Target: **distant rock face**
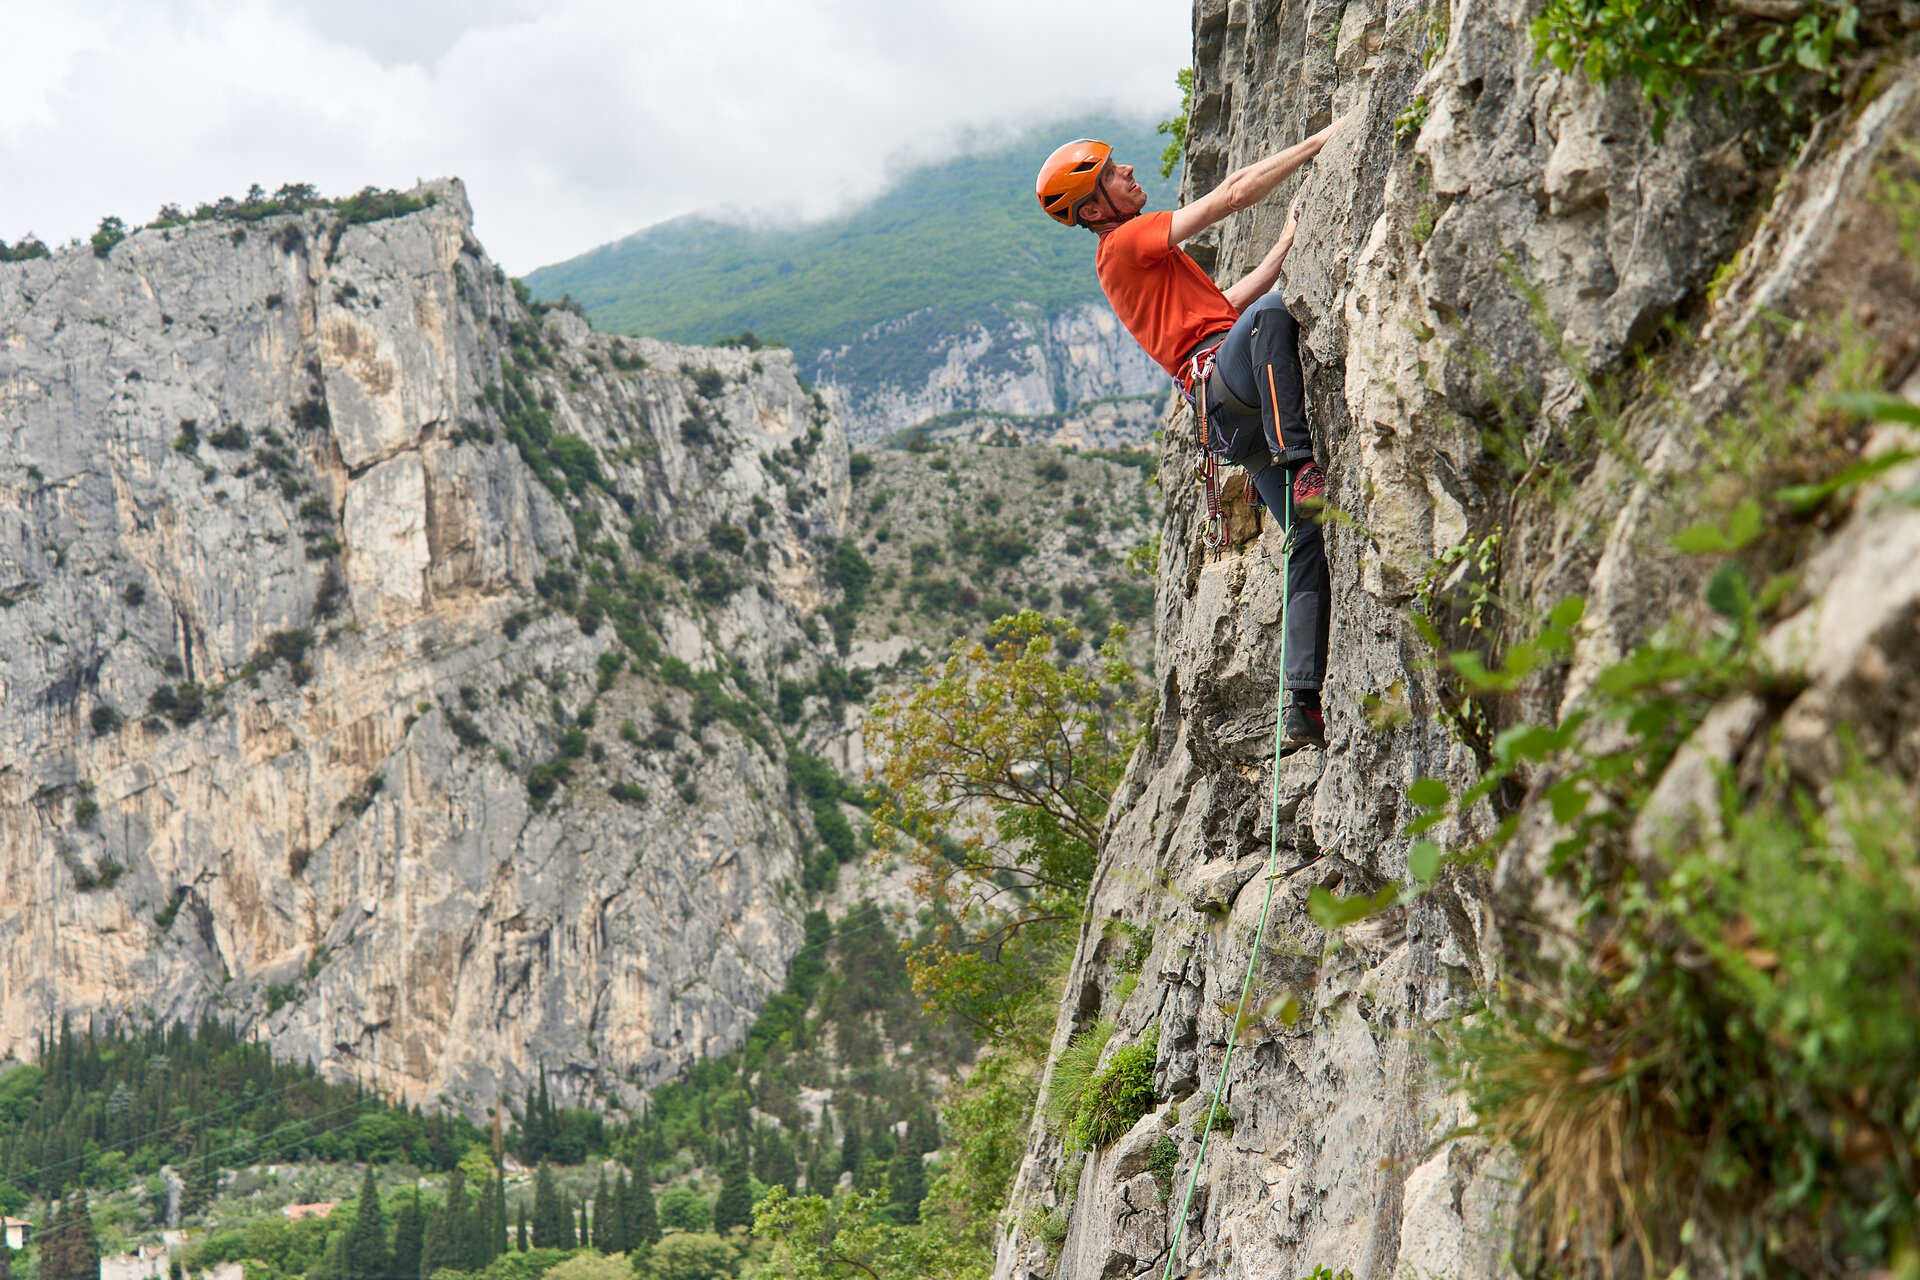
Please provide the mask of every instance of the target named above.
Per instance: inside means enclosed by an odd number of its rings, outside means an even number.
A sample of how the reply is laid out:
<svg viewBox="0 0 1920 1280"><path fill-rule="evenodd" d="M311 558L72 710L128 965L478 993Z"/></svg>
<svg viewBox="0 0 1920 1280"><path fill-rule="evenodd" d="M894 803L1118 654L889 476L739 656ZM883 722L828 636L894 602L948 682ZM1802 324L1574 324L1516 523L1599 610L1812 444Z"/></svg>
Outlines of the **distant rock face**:
<svg viewBox="0 0 1920 1280"><path fill-rule="evenodd" d="M1647 474L1602 457L1562 503L1511 491L1478 433L1503 393L1533 396L1544 448L1579 402L1573 372L1552 346L1556 327L1599 373L1613 370L1733 255L1741 222L1759 197L1729 120L1707 108L1677 119L1657 147L1633 85L1606 92L1535 61L1526 4L1465 0L1437 9L1419 4L1287 0L1272 10L1198 0L1188 197L1350 110L1349 124L1303 178L1308 198L1283 290L1305 336L1310 413L1342 520L1328 532L1335 605L1327 696L1328 746L1272 763L1280 627L1279 533L1273 523L1226 555L1204 551L1189 414L1170 414L1161 474L1168 493L1157 598L1158 719L1117 794L1055 1033L1055 1052L1099 1017L1117 1021L1114 1048L1157 1032L1160 1109L1057 1186L1068 1153L1036 1122L1014 1192L995 1276L1109 1280L1163 1272L1250 958L1257 1010L1225 1078L1229 1128L1212 1133L1171 1273L1199 1276L1510 1276L1516 1174L1503 1155L1446 1134L1467 1117L1434 1075L1425 1048L1429 1026L1469 1007L1500 970L1502 904L1537 902L1540 863L1521 857L1498 878L1451 872L1415 903L1330 939L1305 910L1314 886L1348 894L1408 880L1405 787L1424 775L1470 784L1478 765L1442 722L1430 652L1406 618L1423 573L1445 547L1502 529L1506 588L1536 608L1577 592L1588 599L1588 622L1567 684L1541 696L1540 715L1659 619L1698 608L1700 580L1647 548ZM1920 72L1904 64L1882 72L1870 104L1822 129L1772 197L1771 210L1717 294L1714 327L1731 333L1768 309L1798 319L1848 308L1898 355L1920 323L1890 217L1872 203L1876 159L1920 136ZM1782 729L1815 744L1920 659L1910 621L1920 604L1920 518L1864 504L1809 567L1809 601L1776 636L1778 651L1820 655ZM1278 234L1296 182L1194 246L1222 282L1251 267ZM1621 411L1629 451L1657 471L1687 456L1693 437L1654 401ZM1705 416L1731 399L1739 374L1702 356L1668 374ZM1153 951L1135 985L1114 967L1126 945L1114 922L1155 929ZM1146 1152L1165 1136L1179 1153L1168 1200L1144 1173ZM1254 957L1270 839L1279 848L1266 943ZM1910 700L1885 738L1909 743L1917 730ZM1370 718L1366 697L1412 714ZM1287 994L1299 1001L1297 1022L1272 1012Z"/></svg>
<svg viewBox="0 0 1920 1280"><path fill-rule="evenodd" d="M1024 304L961 320L925 311L877 325L851 344L822 355L816 364L818 380L836 387L849 434L854 440L873 440L950 415L985 411L1023 416L1053 415L1099 399L1165 391L1168 380L1103 303L1089 303L1047 316Z"/></svg>
<svg viewBox="0 0 1920 1280"><path fill-rule="evenodd" d="M393 1094L489 1106L544 1065L566 1095L627 1095L737 1043L800 939L796 854L811 831L773 734L754 742L690 691L701 671L767 686L776 663L832 648L800 620L828 595L816 565L846 519L846 440L829 400L803 391L790 356L602 339L568 313L528 314L472 237L463 189L443 182L426 211L349 227L320 212L138 232L102 258L85 249L0 268L0 1005L0 1052L17 1051L51 1022L234 1017L294 1057ZM618 618L544 608L541 597L573 596L577 578L650 600L636 626L685 667L680 687L624 672ZM552 433L548 486L509 439L501 388L509 362ZM724 522L741 541L696 589L684 558ZM556 760L572 772L544 805L532 797L529 773Z"/></svg>

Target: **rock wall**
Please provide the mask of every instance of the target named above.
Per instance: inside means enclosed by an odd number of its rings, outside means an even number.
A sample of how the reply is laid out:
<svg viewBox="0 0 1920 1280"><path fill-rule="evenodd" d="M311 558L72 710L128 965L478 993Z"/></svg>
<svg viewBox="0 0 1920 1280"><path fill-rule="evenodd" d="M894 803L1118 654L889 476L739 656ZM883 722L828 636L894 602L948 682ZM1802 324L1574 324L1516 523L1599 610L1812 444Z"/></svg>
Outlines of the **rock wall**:
<svg viewBox="0 0 1920 1280"><path fill-rule="evenodd" d="M832 653L802 617L829 596L815 564L846 518L846 445L830 403L803 390L790 356L606 340L567 313L528 314L473 238L463 189L441 182L424 212L345 227L326 212L140 231L102 257L84 248L0 268L0 985L0 1053L19 1052L49 1022L234 1017L289 1055L404 1097L489 1106L544 1064L564 1097L630 1094L738 1041L800 941L797 854L811 833L775 738L762 745L699 707L686 687L620 672L616 621L544 606L583 578L652 598L640 629L691 670L767 684L774 665ZM543 484L507 436L502 374L513 361L548 419L573 481ZM718 521L752 530L723 574L697 591L679 549L705 550ZM533 767L573 756L572 776L541 804L527 782Z"/></svg>
<svg viewBox="0 0 1920 1280"><path fill-rule="evenodd" d="M819 381L837 388L849 435L856 440L876 439L946 416L982 411L1023 416L1050 415L1103 398L1164 391L1167 377L1133 342L1105 303L1089 303L1046 316L1027 304L961 319L921 311L876 326L855 342L821 356L816 365Z"/></svg>
<svg viewBox="0 0 1920 1280"><path fill-rule="evenodd" d="M1158 717L1116 796L1053 1046L1103 1017L1117 1021L1114 1048L1158 1034L1155 1086L1164 1103L1124 1138L1072 1165L1059 1140L1036 1122L1014 1191L995 1276L1105 1279L1162 1272L1266 894L1270 794L1278 794L1278 864L1266 945L1254 960L1257 1021L1241 1038L1226 1085L1230 1128L1212 1134L1173 1274L1220 1276L1510 1275L1516 1176L1503 1155L1447 1134L1467 1118L1432 1073L1429 1028L1469 1007L1500 971L1503 903L1554 909L1537 860L1520 853L1498 876L1452 871L1416 902L1330 938L1305 910L1313 886L1348 894L1408 880L1405 787L1426 774L1465 784L1478 775L1475 755L1443 726L1430 653L1406 617L1434 556L1468 537L1503 530L1502 582L1518 609L1582 593L1590 607L1569 676L1532 691L1526 713L1545 715L1656 620L1698 610L1699 572L1661 552L1651 478L1692 458L1692 423L1731 403L1744 375L1701 349L1665 372L1696 412L1685 421L1659 396L1629 399L1619 420L1632 468L1586 444L1577 491L1554 503L1506 480L1485 443L1502 422L1500 402L1524 403L1528 456L1572 448L1579 370L1614 376L1681 307L1700 308L1709 281L1764 212L1717 293L1709 337L1740 333L1765 313L1812 321L1849 311L1907 378L1920 347L1912 277L1890 212L1876 202L1876 168L1920 134L1920 75L1910 61L1883 71L1858 110L1824 123L1787 173L1760 179L1743 160L1739 121L1700 107L1675 120L1658 146L1633 85L1606 92L1535 62L1525 3L1281 0L1274 5L1198 0L1187 197L1347 111L1348 125L1305 174L1195 247L1222 282L1259 260L1302 182L1306 209L1283 289L1305 335L1310 414L1342 521L1328 531L1335 597L1326 746L1271 763L1279 651L1279 530L1236 508L1237 548L1217 556L1202 549L1190 415L1170 415L1161 473L1169 482L1158 593ZM1816 655L1811 687L1778 722L1811 746L1894 685L1913 688L1920 526L1912 511L1864 503L1810 560L1807 591L1772 639L1778 654ZM1113 922L1155 930L1137 987L1114 966L1128 944ZM1898 761L1920 718L1905 695L1877 732ZM1148 1159L1162 1137L1177 1149L1171 1202L1163 1199ZM1290 1024L1274 1010L1290 994L1301 1012ZM1365 698L1410 715L1370 717Z"/></svg>

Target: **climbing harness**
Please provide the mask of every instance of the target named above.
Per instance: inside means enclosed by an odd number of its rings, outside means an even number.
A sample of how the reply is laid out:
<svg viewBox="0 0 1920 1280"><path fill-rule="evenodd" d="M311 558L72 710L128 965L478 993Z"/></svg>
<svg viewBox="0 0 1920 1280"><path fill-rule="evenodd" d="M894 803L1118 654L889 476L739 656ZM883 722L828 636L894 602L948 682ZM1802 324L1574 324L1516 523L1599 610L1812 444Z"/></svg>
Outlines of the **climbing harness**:
<svg viewBox="0 0 1920 1280"><path fill-rule="evenodd" d="M1248 1007L1274 893L1279 841L1279 778L1283 747L1289 598L1288 575L1293 533L1293 487L1290 480L1286 488L1281 561L1282 600L1281 625L1281 675L1276 703L1276 722L1270 807L1270 854L1265 877L1266 891L1254 941L1217 1082L1200 1136L1200 1147L1168 1250L1168 1262L1162 1280L1172 1280L1181 1240L1206 1154L1208 1142L1225 1088L1231 1060Z"/></svg>
<svg viewBox="0 0 1920 1280"><path fill-rule="evenodd" d="M1224 549L1229 543L1229 532L1219 488L1219 465L1209 430L1207 407L1210 380L1221 343L1217 341L1192 354L1183 370L1185 380L1181 388L1196 409L1198 429L1197 441L1199 452L1195 465L1195 476L1203 489L1206 513L1202 531L1203 545L1212 550Z"/></svg>

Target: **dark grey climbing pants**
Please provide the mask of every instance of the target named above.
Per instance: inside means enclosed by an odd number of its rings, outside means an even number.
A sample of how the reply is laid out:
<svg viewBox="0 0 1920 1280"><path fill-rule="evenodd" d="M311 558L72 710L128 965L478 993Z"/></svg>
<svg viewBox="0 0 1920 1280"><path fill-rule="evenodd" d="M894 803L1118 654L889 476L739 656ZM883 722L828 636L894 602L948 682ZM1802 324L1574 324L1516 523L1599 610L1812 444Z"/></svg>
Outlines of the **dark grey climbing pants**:
<svg viewBox="0 0 1920 1280"><path fill-rule="evenodd" d="M1287 590L1289 594L1285 688L1317 691L1324 682L1330 624L1330 577L1320 525L1298 508L1304 487L1294 482L1315 457L1306 417L1297 327L1277 291L1264 295L1248 308L1220 344L1210 388L1208 414L1217 452L1249 470L1256 493L1275 519L1285 518L1287 486L1296 485Z"/></svg>

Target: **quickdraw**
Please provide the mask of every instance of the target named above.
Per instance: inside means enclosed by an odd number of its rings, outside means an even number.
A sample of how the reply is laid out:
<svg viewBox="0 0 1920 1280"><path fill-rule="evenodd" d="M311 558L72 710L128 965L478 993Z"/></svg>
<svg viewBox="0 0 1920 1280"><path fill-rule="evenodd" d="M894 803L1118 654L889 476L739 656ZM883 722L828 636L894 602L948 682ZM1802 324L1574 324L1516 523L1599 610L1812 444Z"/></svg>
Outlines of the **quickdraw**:
<svg viewBox="0 0 1920 1280"><path fill-rule="evenodd" d="M1198 452L1194 475L1203 488L1206 513L1202 531L1202 543L1211 550L1220 550L1229 545L1229 528L1220 493L1218 459L1212 448L1207 415L1208 385L1218 350L1217 345L1193 354L1184 371L1187 376L1183 391L1195 406L1198 429Z"/></svg>

